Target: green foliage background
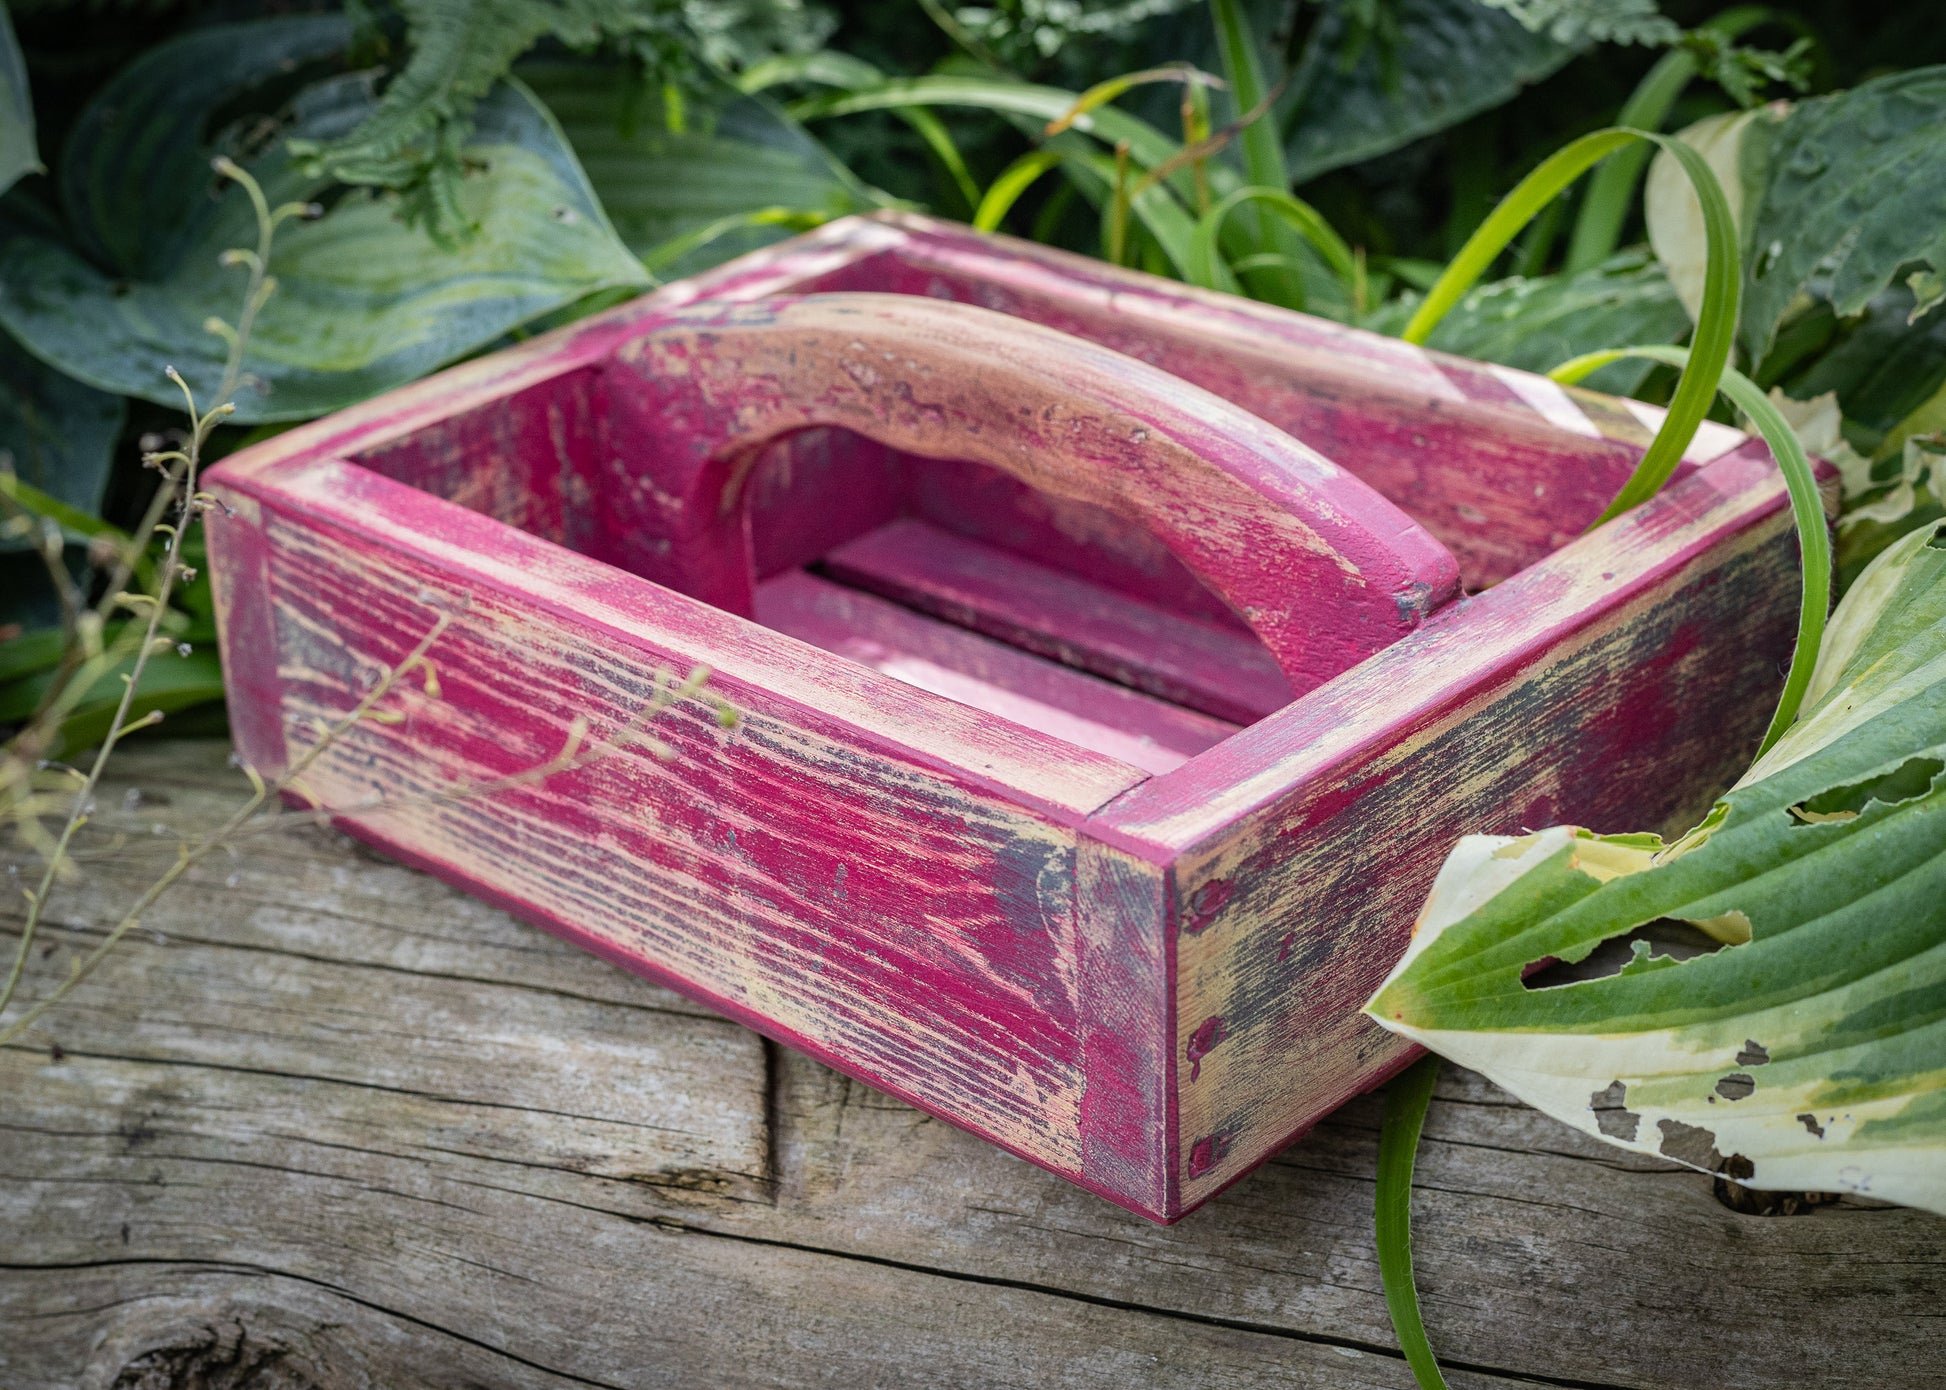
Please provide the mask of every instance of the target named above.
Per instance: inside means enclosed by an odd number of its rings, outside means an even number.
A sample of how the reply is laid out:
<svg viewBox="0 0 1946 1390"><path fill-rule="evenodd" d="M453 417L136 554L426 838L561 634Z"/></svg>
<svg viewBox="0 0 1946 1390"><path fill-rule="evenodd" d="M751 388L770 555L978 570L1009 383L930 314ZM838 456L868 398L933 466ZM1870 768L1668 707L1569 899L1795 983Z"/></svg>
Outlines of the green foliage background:
<svg viewBox="0 0 1946 1390"><path fill-rule="evenodd" d="M63 638L44 549L85 582L98 539L141 518L156 482L139 458L180 425L165 362L206 391L222 376L226 344L204 325L233 315L238 277L218 257L254 236L244 189L210 172L217 157L247 169L275 203L315 203L319 217L281 230L236 412L209 451L333 410L837 216L909 206L1391 334L1431 322L1445 285L1471 284L1430 331L1431 346L1538 371L1604 348L1647 348L1604 364L1592 385L1666 404L1692 333L1703 246L1675 203L1643 199L1646 147L1628 131L1593 178L1536 197L1536 216L1475 285L1441 273L1523 177L1569 143L1615 125L1660 132L1747 110L1708 154L1729 201L1715 207L1715 299L1695 354L1736 337L1732 395L1775 438L1787 419L1844 474L1837 578L1884 587L1882 553L1911 573L1899 600L1917 635L1856 623L1927 671L1871 731L1845 730L1791 774L1734 792L1708 849L1598 894L1551 860L1541 867L1614 911L1500 958L1492 953L1554 921L1502 900L1448 923L1452 980L1401 977L1385 1019L1492 1072L1511 1032L1562 1033L1563 999L1587 1004L1590 1035L1623 1036L1643 998L1673 1018L1718 976L1728 984L1717 1052L1744 1035L1742 976L1791 951L1823 952L1819 911L1761 903L1755 944L1701 969L1642 962L1598 987L1544 999L1518 980L1535 953L1565 958L1628 930L1654 893L1748 895L1751 876L1730 851L1755 842L1819 891L1862 904L1879 862L1857 850L1858 882L1803 872L1805 844L1858 845L1897 828L1937 862L1940 542L1916 534L1946 516L1946 36L1934 4L1807 0L1727 8L1691 0L815 0L15 0L0 9L0 658L0 736L35 718L59 677ZM180 656L150 663L134 713L209 709L222 697L207 580L184 586L167 630ZM1917 1039L1884 1075L1920 1099L1888 1146L1936 1165L1941 1133L1937 960L1914 996L1887 1003ZM1921 751L1925 785L1855 805L1849 829L1799 827L1785 813L1835 791L1831 779L1902 769ZM1936 886L1883 911L1916 958L1941 952ZM111 671L64 726L69 751L101 738L121 688ZM1387 1284L1423 1384L1438 1378L1393 1254ZM1410 1138L1390 1143L1387 1239L1402 1244ZM1592 1072L1557 1096L1536 1081L1535 1102L1577 1123ZM1809 1104L1831 1100L1815 1058L1799 1065ZM1833 1019L1882 1002L1830 989ZM1902 1199L1944 1202L1930 1168ZM1565 827L1545 847L1586 854ZM1861 690L1885 671L1842 668ZM1797 1067L1780 1046L1770 1077Z"/></svg>
<svg viewBox="0 0 1946 1390"><path fill-rule="evenodd" d="M250 225L244 194L209 173L216 155L248 167L275 200L316 201L325 215L283 231L234 424L211 443L218 453L256 426L306 419L834 217L889 206L917 207L1388 332L1400 331L1442 263L1527 169L1570 138L1626 116L1666 128L1773 99L1748 129L1732 183L1746 263L1739 365L1800 400L1835 392L1854 516L1841 547L1847 576L1909 526L1939 514L1930 443L1946 424L1946 172L1929 148L1946 105L1946 41L1918 4L1865 11L1824 0L1718 13L1687 1L1595 8L1565 0L1000 0L985 6L764 0L14 0L0 44L0 443L19 480L64 505L69 569L86 574L88 535L136 519L154 482L138 468L139 440L171 425L165 362L207 387L224 351L202 324L229 313L235 278L217 259ZM1593 347L1684 342L1690 318L1643 234L1639 168L1618 156L1596 182L1563 194L1435 331L1433 346L1538 370ZM0 534L0 642L20 643L0 669L0 711L29 706L54 602L27 526ZM1674 374L1637 358L1605 367L1594 385L1662 400ZM1096 83L1157 68L1061 131L1045 128Z"/></svg>

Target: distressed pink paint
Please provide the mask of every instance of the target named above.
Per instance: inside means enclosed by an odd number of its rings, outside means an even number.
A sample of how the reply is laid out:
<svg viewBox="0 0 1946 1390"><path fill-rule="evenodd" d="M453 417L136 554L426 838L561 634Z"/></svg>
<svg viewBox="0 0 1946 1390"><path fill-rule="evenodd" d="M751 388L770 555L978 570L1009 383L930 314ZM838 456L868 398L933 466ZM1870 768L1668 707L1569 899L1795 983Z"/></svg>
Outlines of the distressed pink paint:
<svg viewBox="0 0 1946 1390"><path fill-rule="evenodd" d="M1400 1064L1404 1053L1356 1010L1399 953L1436 866L1457 834L1562 819L1621 829L1682 815L1724 783L1762 729L1794 623L1796 560L1781 483L1760 445L1713 426L1660 499L1582 536L1648 441L1653 411L1326 323L919 218L845 221L245 450L212 472L211 552L240 750L258 768L279 768L447 611L454 619L433 652L444 694L401 693L398 724L365 724L320 759L307 783L351 832L1157 1220L1174 1220ZM549 779L459 800L419 795L544 764L581 719L599 736L629 721L659 677L701 665L741 722L724 730L706 699L685 700L656 724L665 754L635 746Z"/></svg>

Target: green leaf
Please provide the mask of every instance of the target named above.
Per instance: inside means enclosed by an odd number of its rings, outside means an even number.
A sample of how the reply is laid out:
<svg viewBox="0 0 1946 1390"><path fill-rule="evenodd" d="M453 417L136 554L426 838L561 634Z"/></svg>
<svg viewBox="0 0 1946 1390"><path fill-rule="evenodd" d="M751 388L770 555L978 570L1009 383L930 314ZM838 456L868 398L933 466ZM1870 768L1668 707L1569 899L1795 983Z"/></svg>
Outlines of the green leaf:
<svg viewBox="0 0 1946 1390"><path fill-rule="evenodd" d="M1644 189L1644 216L1651 245L1691 318L1700 312L1707 267L1706 219L1695 190L1679 161L1666 150L1656 151ZM1759 110L1709 116L1684 128L1673 136L1699 153L1717 177L1733 221L1742 229L1747 192L1743 156L1746 140L1763 140L1770 118ZM1605 171L1637 151L1623 151L1603 167Z"/></svg>
<svg viewBox="0 0 1946 1390"><path fill-rule="evenodd" d="M1610 155L1644 140L1673 155L1698 195L1704 212L1706 254L1704 290L1691 354L1686 355L1666 415L1635 473L1599 519L1601 523L1651 497L1673 472L1714 400L1734 344L1741 280L1737 228L1719 182L1702 155L1678 139L1652 132L1612 128L1587 134L1558 149L1527 175L1477 228L1421 302L1401 334L1409 342L1422 342L1516 235L1577 177Z"/></svg>
<svg viewBox="0 0 1946 1390"><path fill-rule="evenodd" d="M113 449L122 429L126 408L123 400L81 384L31 357L4 332L0 332L0 488L10 493L21 491L21 484L63 510L60 521L69 543L66 563L77 576L85 575L85 530L64 523L86 519L73 514L99 512L109 476ZM0 535L0 626L33 627L58 620L57 594L29 535ZM0 523L17 516L17 508L0 502ZM24 510L47 513L30 502Z"/></svg>
<svg viewBox="0 0 1946 1390"><path fill-rule="evenodd" d="M724 223L735 227L671 262L656 264L658 273L671 277L691 274L793 233L790 225L753 223L750 216L779 208L816 222L873 207L876 200L812 136L771 102L715 81L704 98L686 102L684 128L672 131L661 103L638 113L631 110L629 72L621 67L552 62L523 65L520 75L560 123L622 240L638 255L648 257L675 240Z"/></svg>
<svg viewBox="0 0 1946 1390"><path fill-rule="evenodd" d="M353 128L295 146L315 170L352 183L398 189L404 194L400 206L408 222L423 222L445 241L460 238L478 226L457 194L477 107L520 57L545 38L584 54L604 44L644 69L675 100L716 80L711 68L735 67L815 46L830 29L826 14L794 0L740 0L732 5L696 0L395 0L405 23L406 62L385 86L384 96Z"/></svg>
<svg viewBox="0 0 1946 1390"><path fill-rule="evenodd" d="M1946 381L1946 312L1936 308L1914 319L1915 302L1911 289L1900 283L1878 294L1857 317L1832 325L1833 338L1806 369L1786 382L1790 394L1803 399L1834 390L1858 449L1874 455L1896 453L1908 434L1946 428L1946 411L1935 404ZM1828 323L1833 318L1827 306L1820 305L1805 317L1820 314Z"/></svg>
<svg viewBox="0 0 1946 1390"><path fill-rule="evenodd" d="M1772 1189L1850 1191L1946 1213L1946 877L1946 525L1912 532L1873 563L1834 614L1804 715L1695 831L1668 847L1652 836L1609 837L1566 826L1518 837L1465 838L1441 870L1405 958L1367 1007L1382 1024L1483 1073L1546 1113L1611 1142ZM1666 936L1670 923L1691 924L1722 947L1686 960L1641 938L1629 969L1565 983L1522 975L1536 961L1577 962L1651 924Z"/></svg>
<svg viewBox="0 0 1946 1390"><path fill-rule="evenodd" d="M1526 278L1514 277L1477 286L1462 298L1425 341L1429 347L1540 373L1563 361L1617 343L1677 342L1689 332L1689 317L1659 264L1645 251L1631 249L1583 272ZM1605 366L1585 383L1595 389L1626 395L1637 389L1654 364L1630 360ZM1365 326L1396 334L1416 301L1410 298L1392 302Z"/></svg>
<svg viewBox="0 0 1946 1390"><path fill-rule="evenodd" d="M35 672L54 667L60 662L65 646L65 636L59 628L43 628L0 642L0 691L9 684ZM0 694L0 701L8 697Z"/></svg>
<svg viewBox="0 0 1946 1390"><path fill-rule="evenodd" d="M257 124L247 116L203 143L201 128L266 80L335 50L345 34L340 20L295 19L212 26L153 49L101 92L79 122L62 159L63 195L77 237L101 263L20 220L0 223L0 322L42 360L105 390L179 405L161 370L169 362L205 391L220 377L224 343L202 327L209 317L233 318L244 277L217 262L223 250L255 243L254 220L242 189L211 190L206 161L221 151L248 165L274 203L316 199L328 186L301 173L280 146L249 159L243 142ZM508 330L604 287L647 283L646 272L616 236L552 117L521 85L507 82L481 104L459 198L481 231L450 252L399 221L395 198L366 190L348 192L322 220L280 229L271 265L279 286L258 320L246 367L258 381L236 400L238 422L309 418L406 382L498 339ZM292 105L291 134L323 139L354 126L373 105L368 83L354 74L304 88Z"/></svg>
<svg viewBox="0 0 1946 1390"><path fill-rule="evenodd" d="M5 193L21 176L41 170L36 144L34 116L25 66L5 4L0 4L0 193Z"/></svg>
<svg viewBox="0 0 1946 1390"><path fill-rule="evenodd" d="M29 355L11 338L0 332L0 454L7 456L18 479L79 511L98 514L109 475L112 452L122 428L126 411L124 401L75 381ZM0 539L0 550L24 544Z"/></svg>
<svg viewBox="0 0 1946 1390"><path fill-rule="evenodd" d="M1937 302L1946 274L1946 162L1939 158L1940 132L1946 121L1946 66L1890 74L1843 93L1800 103L1769 131L1759 198L1744 233L1749 255L1746 308L1740 339L1747 361L1761 361L1794 299L1818 276L1829 276L1823 292L1841 318L1857 314L1894 282L1907 282L1919 295L1916 313Z"/></svg>
<svg viewBox="0 0 1946 1390"><path fill-rule="evenodd" d="M219 656L213 644L183 654L174 649L156 653L148 661L127 718L132 723L155 711L166 714L221 700L224 694ZM123 676L134 668L132 656L101 676L83 695L68 718L62 722L56 743L47 754L55 758L97 745L111 728L124 688ZM53 672L44 670L0 686L0 724L23 721L38 708Z"/></svg>
<svg viewBox="0 0 1946 1390"><path fill-rule="evenodd" d="M1352 5L1332 5L1319 20L1277 111L1291 176L1300 184L1332 169L1365 161L1447 128L1511 99L1522 89L1555 72L1575 54L1577 47L1531 32L1510 17L1472 0L1398 0L1388 7L1396 24L1395 36L1372 36L1359 30ZM1260 20L1259 33L1270 33L1273 25Z"/></svg>
<svg viewBox="0 0 1946 1390"><path fill-rule="evenodd" d="M1599 262L1617 249L1636 183L1651 152L1647 147L1637 147L1610 158L1592 178L1575 223L1565 264L1567 270L1581 270ZM1659 130L1684 90L1699 71L1698 53L1691 47L1676 47L1664 53L1638 83L1615 120L1616 126ZM1722 11L1698 27L1698 36L1715 42L1718 53L1743 52L1732 47L1735 39L1760 24L1780 21L1767 6L1745 5ZM1734 209L1741 204L1741 184L1711 159Z"/></svg>

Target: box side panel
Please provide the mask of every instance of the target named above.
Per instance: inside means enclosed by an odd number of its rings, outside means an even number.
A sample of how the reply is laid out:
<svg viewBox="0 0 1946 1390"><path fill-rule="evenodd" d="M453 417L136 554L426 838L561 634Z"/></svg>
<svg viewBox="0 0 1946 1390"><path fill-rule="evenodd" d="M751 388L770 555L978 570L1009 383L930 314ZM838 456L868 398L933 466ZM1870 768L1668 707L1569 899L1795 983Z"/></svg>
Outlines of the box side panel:
<svg viewBox="0 0 1946 1390"><path fill-rule="evenodd" d="M1085 837L1080 842L1076 881L1082 1059L1085 1078L1080 1110L1083 1177L1088 1186L1152 1218L1170 1221L1179 1213L1172 1117L1170 971L1172 875L1168 867Z"/></svg>
<svg viewBox="0 0 1946 1390"><path fill-rule="evenodd" d="M231 732L240 759L266 779L280 776L288 765L282 712L283 694L278 668L275 616L271 606L270 553L262 511L256 498L240 493L227 493L227 507L206 514L204 526Z"/></svg>
<svg viewBox="0 0 1946 1390"><path fill-rule="evenodd" d="M1074 902L1076 816L1040 806L916 755L901 756L845 724L736 672L719 671L706 689L738 712L736 727L723 729L708 697L690 697L655 718L647 732L660 744L618 747L583 765L532 778L559 754L579 718L597 741L626 725L655 695L659 667L679 681L697 660L683 645L621 636L510 586L496 586L268 498L262 502L269 566L234 582L266 585L284 728L295 758L315 739L315 720L340 715L426 633L441 609L456 616L431 651L441 692L429 696L415 675L395 697L402 723L363 723L322 755L303 783L350 831L644 973L650 974L1068 1177L1081 1176L1081 1078ZM461 513L457 529L487 525Z"/></svg>
<svg viewBox="0 0 1946 1390"><path fill-rule="evenodd" d="M363 467L555 543L586 551L600 511L586 478L599 447L600 415L597 368L582 367L563 371L502 395L466 402L465 408L363 450L354 459Z"/></svg>
<svg viewBox="0 0 1946 1390"><path fill-rule="evenodd" d="M1748 763L1774 704L1794 633L1798 547L1785 519L1733 533L1528 661L1507 661L1493 677L1457 693L1402 668L1366 671L1364 718L1382 725L1376 736L1323 763L1283 795L1187 853L1179 866L1176 1020L1184 1208L1193 1206L1251 1168L1340 1102L1380 1081L1404 1060L1406 1048L1358 1012L1400 954L1440 863L1460 835L1575 823L1607 831L1687 827Z"/></svg>

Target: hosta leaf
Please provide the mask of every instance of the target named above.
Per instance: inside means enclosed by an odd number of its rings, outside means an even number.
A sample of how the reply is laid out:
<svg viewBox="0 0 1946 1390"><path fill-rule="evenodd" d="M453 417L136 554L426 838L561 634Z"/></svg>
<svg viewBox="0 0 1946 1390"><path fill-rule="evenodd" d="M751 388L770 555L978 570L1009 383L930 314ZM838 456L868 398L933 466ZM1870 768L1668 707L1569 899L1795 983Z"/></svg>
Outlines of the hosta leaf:
<svg viewBox="0 0 1946 1390"><path fill-rule="evenodd" d="M125 402L72 379L36 360L0 331L0 453L20 480L83 512L98 513L109 475L112 452L125 418ZM33 628L58 621L59 603L41 556L31 552L31 537L0 535L0 628ZM70 533L67 561L76 573L85 573L80 538ZM12 508L0 507L0 521L13 515Z"/></svg>
<svg viewBox="0 0 1946 1390"><path fill-rule="evenodd" d="M1387 6L1397 31L1393 35L1360 32L1353 4L1334 5L1320 19L1278 111L1292 177L1300 183L1329 170L1373 158L1501 104L1567 63L1577 48L1530 31L1508 15L1471 0L1399 0ZM1260 21L1258 33L1269 35L1274 25Z"/></svg>
<svg viewBox="0 0 1946 1390"><path fill-rule="evenodd" d="M1940 132L1946 121L1946 66L1892 73L1842 93L1797 104L1769 133L1762 192L1745 229L1747 286L1741 335L1747 359L1760 360L1792 300L1819 275L1829 276L1824 293L1841 317L1856 314L1895 281L1909 284L1917 294L1920 312L1946 294L1946 163L1939 158Z"/></svg>
<svg viewBox="0 0 1946 1390"><path fill-rule="evenodd" d="M478 105L520 57L543 40L582 53L604 45L644 66L657 84L707 86L711 68L738 68L776 55L808 51L825 37L834 21L822 10L794 0L653 0L399 0L394 7L404 20L405 63L386 85L383 98L353 130L298 148L309 160L347 182L398 189L407 221L423 221L446 240L462 234L472 225L456 194L463 161L453 157L467 135Z"/></svg>
<svg viewBox="0 0 1946 1390"><path fill-rule="evenodd" d="M222 373L223 343L202 328L208 317L234 318L244 277L217 262L226 248L254 244L256 232L244 191L184 173L222 149L241 157L258 122L243 119L203 145L195 139L203 124L267 80L333 48L335 20L274 20L201 29L149 52L98 96L63 152L62 184L68 218L96 261L30 226L0 223L0 322L40 358L102 389L176 404L161 367L170 362L207 392ZM617 238L552 117L523 87L507 82L481 103L459 198L480 231L449 251L399 220L389 196L362 190L347 194L320 221L281 228L271 266L279 285L258 322L247 365L259 382L236 399L241 422L313 416L411 380L595 289L646 282L646 273ZM298 93L287 134L324 140L355 125L373 105L368 83L357 75L326 79ZM274 203L328 194L275 143L246 163Z"/></svg>
<svg viewBox="0 0 1946 1390"><path fill-rule="evenodd" d="M22 176L41 169L36 146L34 117L25 67L5 4L0 4L0 194L4 192Z"/></svg>
<svg viewBox="0 0 1946 1390"><path fill-rule="evenodd" d="M1694 187L1673 155L1658 150L1651 163L1644 190L1644 215L1651 246L1692 319L1700 309L1707 261L1703 212ZM1739 111L1707 117L1681 130L1676 136L1701 154L1717 178L1740 231L1747 225L1743 210L1748 192L1743 159L1746 140L1763 141L1771 120L1765 111Z"/></svg>
<svg viewBox="0 0 1946 1390"><path fill-rule="evenodd" d="M21 480L73 507L89 513L98 513L109 473L112 451L125 417L124 401L75 381L29 355L8 336L0 332L0 448ZM9 542L0 537L0 549L9 548Z"/></svg>
<svg viewBox="0 0 1946 1390"><path fill-rule="evenodd" d="M1625 251L1584 272L1536 277L1515 277L1485 284L1469 291L1436 327L1426 345L1457 354L1542 373L1574 357L1614 345L1672 343L1687 335L1691 322L1667 277L1647 252ZM1623 394L1635 391L1654 364L1627 359L1607 366L1587 378L1589 388ZM1390 304L1367 324L1381 331L1399 332L1418 300L1411 297Z"/></svg>
<svg viewBox="0 0 1946 1390"><path fill-rule="evenodd" d="M671 131L662 102L633 100L626 69L557 62L523 65L520 75L558 120L620 236L634 253L656 260L656 272L668 278L688 275L793 233L784 219L757 220L773 210L797 214L806 221L834 218L874 205L871 195L812 136L765 97L744 95L719 80L684 103L683 128ZM721 233L670 261L657 254L674 242L721 228Z"/></svg>
<svg viewBox="0 0 1946 1390"><path fill-rule="evenodd" d="M1772 1189L1851 1191L1946 1213L1946 533L1937 523L1905 536L1862 575L1834 617L1804 715L1695 831L1669 847L1653 835L1605 836L1566 826L1520 837L1467 837L1442 868L1405 958L1367 1007L1382 1024L1484 1074L1549 1114L1614 1143ZM1564 983L1523 973L1540 962L1578 962L1633 935L1633 955L1618 972ZM1727 944L1691 958L1656 944L1680 929Z"/></svg>

